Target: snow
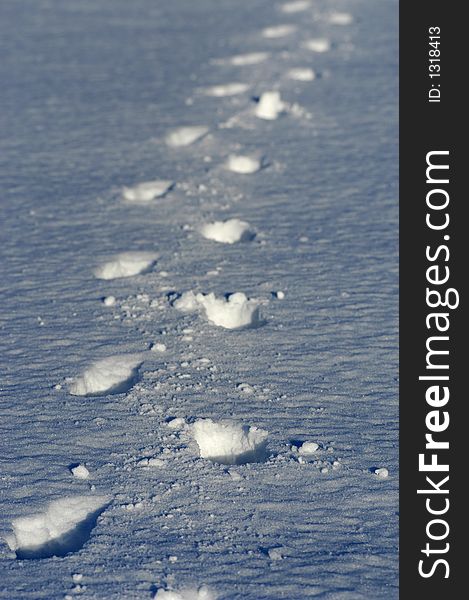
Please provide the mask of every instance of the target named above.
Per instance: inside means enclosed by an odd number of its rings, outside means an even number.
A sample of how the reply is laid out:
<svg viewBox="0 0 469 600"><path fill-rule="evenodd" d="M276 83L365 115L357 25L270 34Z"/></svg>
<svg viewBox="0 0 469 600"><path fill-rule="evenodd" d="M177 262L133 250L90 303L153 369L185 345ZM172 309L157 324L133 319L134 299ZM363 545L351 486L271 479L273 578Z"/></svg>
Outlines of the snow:
<svg viewBox="0 0 469 600"><path fill-rule="evenodd" d="M132 187L123 187L122 194L124 199L130 202L145 203L164 196L174 185L174 181L164 180L152 180L154 181L143 182Z"/></svg>
<svg viewBox="0 0 469 600"><path fill-rule="evenodd" d="M126 355L115 355L101 359L93 363L84 370L80 376L77 376L69 388L70 394L78 396L98 396L102 395L122 393L130 389L138 376L138 371L143 362L141 355L124 354Z"/></svg>
<svg viewBox="0 0 469 600"><path fill-rule="evenodd" d="M210 322L220 327L228 329L238 329L256 326L262 323L262 319L260 311L260 302L255 299L250 299L242 292L231 293L227 297L217 298L214 293L205 294L189 291L183 293L180 298L174 302L174 306L177 310L188 313L202 311Z"/></svg>
<svg viewBox="0 0 469 600"><path fill-rule="evenodd" d="M219 98L223 97L232 96L244 93L249 89L249 85L244 83L238 82L232 82L230 83L217 85L207 88L203 90L206 96L219 97Z"/></svg>
<svg viewBox="0 0 469 600"><path fill-rule="evenodd" d="M203 225L200 229L201 235L207 239L219 242L220 243L232 244L243 241L249 241L253 239L255 234L250 224L237 218L233 218L225 221L217 221Z"/></svg>
<svg viewBox="0 0 469 600"><path fill-rule="evenodd" d="M245 464L249 462L257 462L265 459L268 433L264 430L255 427L226 422L215 422L211 419L203 419L195 422L193 426L193 434L199 448L200 456L221 464Z"/></svg>
<svg viewBox="0 0 469 600"><path fill-rule="evenodd" d="M375 474L376 474L378 478L384 479L388 477L389 475L389 470L383 467L375 470Z"/></svg>
<svg viewBox="0 0 469 600"><path fill-rule="evenodd" d="M207 586L203 585L197 588L186 588L179 590L169 590L159 589L154 597L157 600L217 600L217 595L210 589Z"/></svg>
<svg viewBox="0 0 469 600"><path fill-rule="evenodd" d="M309 50L316 53L322 53L326 52L330 50L331 46L329 39L325 38L314 38L308 40L304 43L304 47Z"/></svg>
<svg viewBox="0 0 469 600"><path fill-rule="evenodd" d="M300 455L307 456L315 453L319 447L318 443L312 442L304 442L300 447L298 451Z"/></svg>
<svg viewBox="0 0 469 600"><path fill-rule="evenodd" d="M240 174L252 174L258 172L262 167L262 159L256 156L236 155L230 155L227 160L225 165L227 170Z"/></svg>
<svg viewBox="0 0 469 600"><path fill-rule="evenodd" d="M120 278L130 277L147 272L156 264L157 254L152 252L143 252L131 251L118 254L111 260L105 262L94 270L94 274L97 279L110 280Z"/></svg>
<svg viewBox="0 0 469 600"><path fill-rule="evenodd" d="M0 351L2 358L0 456L0 599L5 600L63 600L67 597L101 600L142 600L162 591L198 590L204 584L221 600L259 600L312 598L393 600L398 598L398 336L397 1L341 0L337 2L313 2L306 12L285 13L279 9L287 0L76 1L0 2L2 108L0 112L2 292ZM269 431L266 455L257 461L228 466L202 457L193 433L194 422L206 419ZM110 499L104 510L80 503L69 519L88 514L62 536L32 550L16 551L14 521L47 514L51 502L77 497ZM177 311L173 303L183 291L211 293L212 311L235 323L251 297L261 320L232 330L209 321L204 294L191 313ZM92 269L128 252L149 252L158 263L133 276L96 280ZM200 226L233 218L248 222L257 235L254 242L226 244L203 239ZM126 361L114 381L115 361L94 373L104 389L94 396L70 395L70 388L95 362L117 356L145 358L136 373ZM176 182L166 197L142 203L123 199L123 189L158 180ZM256 117L257 99L264 91L278 91L286 108L281 118L266 121ZM229 156L268 157L268 164L249 176L225 168ZM195 125L207 133L184 147L167 145L167 133ZM250 86L246 93L209 98L200 91L232 81ZM314 69L317 78L311 83L290 79L289 72L297 68ZM312 53L303 43L320 37L330 41L330 52ZM351 13L354 23L340 26L327 21L332 10ZM292 35L264 38L263 29L292 24ZM83 464L91 476L79 480L70 469ZM306 441L320 446L311 456L298 452ZM245 294L237 308L225 299L237 291ZM386 467L387 479L374 472Z"/></svg>
<svg viewBox="0 0 469 600"><path fill-rule="evenodd" d="M292 14L305 11L311 8L311 0L293 0L293 1L282 4L280 8L282 12L288 14Z"/></svg>
<svg viewBox="0 0 469 600"><path fill-rule="evenodd" d="M262 35L264 38L271 39L281 38L292 35L296 30L296 26L289 24L284 24L265 28L262 32Z"/></svg>
<svg viewBox="0 0 469 600"><path fill-rule="evenodd" d="M209 128L205 126L186 126L177 128L167 134L166 139L167 145L171 147L182 147L191 145L203 137L209 132Z"/></svg>
<svg viewBox="0 0 469 600"><path fill-rule="evenodd" d="M270 56L268 52L254 52L252 53L242 54L233 56L227 60L228 64L235 66L247 66L256 65L265 62Z"/></svg>
<svg viewBox="0 0 469 600"><path fill-rule="evenodd" d="M108 498L101 496L74 496L59 499L49 503L47 507L43 512L29 516L18 518L12 521L13 533L7 536L6 540L11 550L15 551L18 557L25 558L34 558L58 555L62 556L82 546L89 534L88 528L93 526L93 522L108 502Z"/></svg>
<svg viewBox="0 0 469 600"><path fill-rule="evenodd" d="M266 120L276 120L285 108L285 104L282 102L279 91L267 91L261 95L256 108L256 117Z"/></svg>
<svg viewBox="0 0 469 600"><path fill-rule="evenodd" d="M90 474L88 469L87 469L85 465L80 464L71 468L71 474L78 479L88 479Z"/></svg>
<svg viewBox="0 0 469 600"><path fill-rule="evenodd" d="M306 82L313 81L316 77L315 73L311 68L305 67L298 67L291 69L288 73L288 77L293 80L298 81Z"/></svg>

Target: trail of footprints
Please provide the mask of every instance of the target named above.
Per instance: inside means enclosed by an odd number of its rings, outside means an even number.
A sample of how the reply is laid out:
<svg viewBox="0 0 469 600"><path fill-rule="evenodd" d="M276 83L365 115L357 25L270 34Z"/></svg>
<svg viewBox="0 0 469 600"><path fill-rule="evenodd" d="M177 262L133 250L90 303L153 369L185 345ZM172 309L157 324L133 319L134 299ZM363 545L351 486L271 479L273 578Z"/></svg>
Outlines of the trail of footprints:
<svg viewBox="0 0 469 600"><path fill-rule="evenodd" d="M87 496L67 496L49 503L41 513L15 519L12 523L12 533L5 539L18 559L44 558L65 555L80 549L87 540L99 516L112 501L112 497L94 494ZM190 425L182 418L175 418L165 423L169 428L186 434L194 440L201 458L225 465L241 465L251 462L261 462L268 459L268 432L250 424L241 424L227 420L198 419ZM214 294L185 290L171 301L172 308L182 313L195 313L215 326L229 330L255 328L265 323L261 309L269 300L250 298L240 291L218 299ZM77 396L101 396L126 393L138 382L140 370L145 360L145 353L114 355L92 362L78 375L69 382L68 393ZM160 258L156 253L131 251L104 258L94 270L94 277L103 280L131 277L152 271ZM223 221L206 222L197 229L197 234L211 243L232 244L250 243L256 238L257 232L249 223L238 218L230 218ZM121 194L122 201L131 204L151 205L171 194L177 183L162 178L123 187ZM286 113L295 114L295 108L283 101L278 89L263 91L250 113L259 120L274 121ZM255 154L230 154L222 166L225 170L241 176L250 176L269 166L265 158L261 152ZM192 126L178 127L168 132L164 141L169 148L177 149L196 144L212 131L206 124L197 123ZM203 584L200 588L172 590L159 589L154 597L158 600L215 600L216 593ZM258 51L211 61L217 66L254 67L272 59L272 51ZM199 93L214 99L250 94L250 85L241 81L234 81L200 89ZM284 23L265 28L259 33L266 41L292 37L298 30L296 24ZM301 463L308 462L320 448L316 442L306 441L301 446L290 446L291 457ZM277 7L280 14L287 16L312 10L311 0L293 0ZM317 75L308 65L289 68L285 78L299 82L312 82ZM301 41L299 46L313 53L323 53L332 49L329 38L318 37ZM136 462L138 468L161 468L165 463L164 457L146 456ZM332 25L349 25L353 20L349 13L332 12L324 17ZM87 480L91 474L85 465L78 463L70 467L71 475L77 479ZM238 384L238 392L246 397L256 391L249 384ZM167 346L160 342L151 345L151 352L165 353ZM116 306L116 298L110 294L102 300L106 307ZM388 471L382 467L374 473L379 478L387 477ZM82 591L81 576L76 575L76 591ZM210 360L201 358L200 368L209 368ZM284 291L272 293L273 298L284 299ZM192 331L186 328L183 340L190 340ZM236 471L229 471L233 479L241 477ZM231 124L235 124L242 114L234 117ZM336 460L331 468L339 468ZM163 308L156 300L156 308ZM329 469L322 466L322 473ZM147 297L145 307L151 301Z"/></svg>

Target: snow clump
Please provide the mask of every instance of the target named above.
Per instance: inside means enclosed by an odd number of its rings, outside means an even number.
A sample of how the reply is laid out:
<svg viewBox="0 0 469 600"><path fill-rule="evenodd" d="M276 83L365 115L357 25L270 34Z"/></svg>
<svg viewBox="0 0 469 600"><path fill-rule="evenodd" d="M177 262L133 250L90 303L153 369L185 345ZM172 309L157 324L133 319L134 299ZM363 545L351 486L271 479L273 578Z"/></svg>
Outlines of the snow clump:
<svg viewBox="0 0 469 600"><path fill-rule="evenodd" d="M235 218L224 221L217 221L203 225L200 230L201 235L207 239L222 243L233 244L239 242L252 240L256 236L248 222Z"/></svg>
<svg viewBox="0 0 469 600"><path fill-rule="evenodd" d="M250 462L257 462L265 459L268 431L231 422L215 422L211 419L202 419L195 422L193 426L193 435L199 447L201 457L223 464L244 464Z"/></svg>
<svg viewBox="0 0 469 600"><path fill-rule="evenodd" d="M121 393L128 391L137 379L139 366L143 363L142 356L134 354L127 354L112 356L96 361L86 368L81 375L75 378L69 389L70 393L77 396L96 396Z"/></svg>
<svg viewBox="0 0 469 600"><path fill-rule="evenodd" d="M117 255L111 260L104 263L94 270L94 274L97 279L109 280L128 277L148 272L156 263L157 254L149 252L125 252Z"/></svg>
<svg viewBox="0 0 469 600"><path fill-rule="evenodd" d="M189 313L202 311L210 322L220 327L228 329L236 329L253 326L261 323L260 304L259 300L253 299L248 299L244 293L238 292L230 295L226 298L216 298L213 293L205 294L200 293L196 294L192 291L182 293L182 296L174 302L174 307L178 310Z"/></svg>

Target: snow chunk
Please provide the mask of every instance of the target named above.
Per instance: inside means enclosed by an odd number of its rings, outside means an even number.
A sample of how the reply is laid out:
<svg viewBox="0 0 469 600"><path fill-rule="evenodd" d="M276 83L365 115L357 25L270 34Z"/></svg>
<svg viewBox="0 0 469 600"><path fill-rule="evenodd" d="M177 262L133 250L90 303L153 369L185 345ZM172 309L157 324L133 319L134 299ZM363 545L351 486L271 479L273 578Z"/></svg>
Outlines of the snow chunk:
<svg viewBox="0 0 469 600"><path fill-rule="evenodd" d="M96 396L121 393L128 391L136 381L138 374L138 370L143 362L141 355L131 354L111 356L97 361L92 364L79 376L75 380L71 385L69 390L72 395L83 396Z"/></svg>
<svg viewBox="0 0 469 600"><path fill-rule="evenodd" d="M179 299L174 302L174 307L179 310L185 312L197 312L201 310L205 312L207 319L215 325L229 329L237 329L256 325L261 323L261 319L259 301L254 299L248 299L244 293L238 292L230 295L226 298L218 298L212 293L206 295L201 293L195 294L191 291L184 293Z"/></svg>
<svg viewBox="0 0 469 600"><path fill-rule="evenodd" d="M319 447L318 443L312 442L304 442L302 445L298 450L300 455L308 456L316 452Z"/></svg>
<svg viewBox="0 0 469 600"><path fill-rule="evenodd" d="M204 238L223 243L232 244L238 242L245 241L249 241L253 239L255 235L248 223L239 219L235 218L224 221L218 221L206 224L201 227L200 232Z"/></svg>
<svg viewBox="0 0 469 600"><path fill-rule="evenodd" d="M374 471L375 475L379 478L383 478L382 479L389 477L389 473L388 469L383 467L384 468L379 468Z"/></svg>
<svg viewBox="0 0 469 600"><path fill-rule="evenodd" d="M101 265L94 270L94 274L96 278L104 280L112 280L112 279L128 277L147 272L155 265L157 257L156 253L146 252L126 252L117 255L111 260Z"/></svg>
<svg viewBox="0 0 469 600"><path fill-rule="evenodd" d="M84 465L80 464L70 469L73 476L79 479L88 479L90 474L88 469L84 466Z"/></svg>
<svg viewBox="0 0 469 600"><path fill-rule="evenodd" d="M329 51L331 47L330 41L326 38L317 38L308 40L304 43L304 47L309 50L318 53L323 53Z"/></svg>
<svg viewBox="0 0 469 600"><path fill-rule="evenodd" d="M354 21L353 17L350 13L344 12L331 12L328 16L327 20L330 24L344 26L349 25Z"/></svg>
<svg viewBox="0 0 469 600"><path fill-rule="evenodd" d="M244 93L249 89L249 85L244 83L237 82L234 82L221 85L216 85L205 89L203 92L205 95L213 97L225 97L232 96Z"/></svg>
<svg viewBox="0 0 469 600"><path fill-rule="evenodd" d="M88 539L99 515L104 509L109 501L108 497L100 496L76 496L64 498L50 502L44 512L30 516L18 518L12 521L13 534L8 535L5 539L11 550L15 551L18 558L22 559L33 558L47 558L53 556L62 556L80 549Z"/></svg>
<svg viewBox="0 0 469 600"><path fill-rule="evenodd" d="M255 53L250 53L232 56L232 57L228 59L229 64L236 66L248 66L258 64L263 62L269 58L269 53L265 52L253 52Z"/></svg>
<svg viewBox="0 0 469 600"><path fill-rule="evenodd" d="M143 203L152 201L156 198L162 197L173 187L174 183L173 181L165 180L152 180L154 181L143 182L133 187L123 187L122 194L124 199L130 202L139 202Z"/></svg>
<svg viewBox="0 0 469 600"><path fill-rule="evenodd" d="M201 457L223 464L244 464L250 462L257 462L265 459L268 432L256 427L245 426L231 422L215 422L211 419L202 419L195 422L193 426L193 435L199 447Z"/></svg>
<svg viewBox="0 0 469 600"><path fill-rule="evenodd" d="M156 352L161 352L161 353L165 352L167 348L165 344L161 343L155 343L151 345L151 351Z"/></svg>
<svg viewBox="0 0 469 600"><path fill-rule="evenodd" d="M175 129L166 135L166 144L171 147L179 147L188 146L200 139L208 133L209 128L205 126L188 126Z"/></svg>
<svg viewBox="0 0 469 600"><path fill-rule="evenodd" d="M284 25L280 25L276 26L268 27L262 30L262 37L269 39L274 39L288 36L294 33L297 28L293 25L286 24Z"/></svg>
<svg viewBox="0 0 469 600"><path fill-rule="evenodd" d="M115 305L116 301L116 298L113 296L107 296L103 298L103 304L108 307L111 306Z"/></svg>
<svg viewBox="0 0 469 600"><path fill-rule="evenodd" d="M300 81L304 82L313 81L316 77L315 73L312 69L308 68L293 68L287 74L289 78L296 81Z"/></svg>
<svg viewBox="0 0 469 600"><path fill-rule="evenodd" d="M154 597L155 600L216 600L217 597L214 592L204 585L198 588L186 588L176 591L159 589Z"/></svg>
<svg viewBox="0 0 469 600"><path fill-rule="evenodd" d="M311 0L295 0L294 1L288 2L282 5L280 9L283 13L290 14L301 12L306 10L311 7Z"/></svg>
<svg viewBox="0 0 469 600"><path fill-rule="evenodd" d="M258 172L262 167L262 163L261 159L253 156L239 155L230 155L227 160L225 164L226 169L239 174L252 174Z"/></svg>
<svg viewBox="0 0 469 600"><path fill-rule="evenodd" d="M275 120L285 110L285 106L281 99L279 91L269 91L262 94L257 105L255 113L258 118L269 120Z"/></svg>

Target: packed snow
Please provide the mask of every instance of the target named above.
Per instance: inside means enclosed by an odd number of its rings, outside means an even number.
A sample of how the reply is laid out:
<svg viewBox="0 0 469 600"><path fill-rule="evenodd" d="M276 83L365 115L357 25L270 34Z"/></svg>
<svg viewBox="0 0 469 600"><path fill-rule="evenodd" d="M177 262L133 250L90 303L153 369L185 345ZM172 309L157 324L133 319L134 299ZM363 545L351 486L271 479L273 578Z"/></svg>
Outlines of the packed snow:
<svg viewBox="0 0 469 600"><path fill-rule="evenodd" d="M252 240L255 236L255 233L249 223L236 218L235 218L224 221L217 221L205 224L200 229L200 233L207 239L222 243L233 244L239 242Z"/></svg>
<svg viewBox="0 0 469 600"><path fill-rule="evenodd" d="M230 422L215 422L211 419L203 419L195 422L193 426L193 434L199 448L200 456L221 464L244 464L264 460L266 456L266 451L268 432L259 428Z"/></svg>
<svg viewBox="0 0 469 600"><path fill-rule="evenodd" d="M268 120L275 120L285 111L285 105L281 98L279 91L267 91L262 94L256 107L256 116L261 119Z"/></svg>
<svg viewBox="0 0 469 600"><path fill-rule="evenodd" d="M238 82L234 82L230 83L217 85L204 89L203 91L205 95L214 97L219 98L230 96L238 95L246 92L249 88L249 84Z"/></svg>
<svg viewBox="0 0 469 600"><path fill-rule="evenodd" d="M297 68L293 68L288 71L288 77L293 80L306 82L313 81L316 77L315 72L311 68L305 67L299 67Z"/></svg>
<svg viewBox="0 0 469 600"><path fill-rule="evenodd" d="M325 38L313 38L308 40L304 43L304 47L309 50L316 53L325 53L331 49L331 44L329 39Z"/></svg>
<svg viewBox="0 0 469 600"><path fill-rule="evenodd" d="M93 396L122 393L127 391L131 388L138 376L138 371L143 362L141 355L123 354L125 355L114 355L97 361L93 363L84 370L81 375L77 376L69 388L70 394L78 396Z"/></svg>
<svg viewBox="0 0 469 600"><path fill-rule="evenodd" d="M225 163L226 169L235 173L242 174L252 174L258 172L262 167L262 159L256 156L238 155L230 155Z"/></svg>
<svg viewBox="0 0 469 600"><path fill-rule="evenodd" d="M269 58L270 54L267 52L252 52L254 53L241 54L233 56L227 60L228 64L235 66L247 66L256 65L264 62Z"/></svg>
<svg viewBox="0 0 469 600"><path fill-rule="evenodd" d="M305 11L311 8L311 0L293 0L293 1L282 4L280 8L282 12L288 14L292 14Z"/></svg>
<svg viewBox="0 0 469 600"><path fill-rule="evenodd" d="M263 29L262 34L263 38L272 39L281 38L292 35L296 30L296 26L289 24L283 24L281 25L273 26Z"/></svg>
<svg viewBox="0 0 469 600"><path fill-rule="evenodd" d="M124 199L130 202L145 203L161 197L165 196L169 190L173 187L174 183L173 181L163 180L155 180L141 183L132 187L124 187L122 193Z"/></svg>
<svg viewBox="0 0 469 600"><path fill-rule="evenodd" d="M166 139L167 145L171 147L182 147L191 145L203 137L209 132L209 128L205 126L186 126L177 128L167 134Z"/></svg>
<svg viewBox="0 0 469 600"><path fill-rule="evenodd" d="M255 299L249 299L243 292L237 292L221 298L217 298L214 293L205 294L189 291L183 293L174 303L174 307L178 310L186 313L203 312L208 320L212 323L220 327L228 329L238 329L257 326L262 323L262 319L260 309L260 302Z"/></svg>
<svg viewBox="0 0 469 600"><path fill-rule="evenodd" d="M178 590L171 590L159 589L154 597L157 600L217 600L217 596L214 591L210 589L207 586L203 585L197 588L186 588Z"/></svg>
<svg viewBox="0 0 469 600"><path fill-rule="evenodd" d="M40 513L15 519L11 524L13 533L6 536L6 540L11 550L15 552L18 558L46 558L52 556L63 556L68 553L79 550L87 539L98 515L105 507L108 502L108 498L101 496L73 496L63 498L50 502L46 509Z"/></svg>
<svg viewBox="0 0 469 600"><path fill-rule="evenodd" d="M121 253L117 255L112 259L103 263L94 270L94 274L97 279L108 280L130 277L150 271L156 263L158 254L151 252L128 251L130 252Z"/></svg>

